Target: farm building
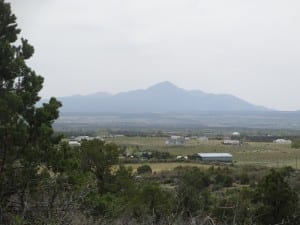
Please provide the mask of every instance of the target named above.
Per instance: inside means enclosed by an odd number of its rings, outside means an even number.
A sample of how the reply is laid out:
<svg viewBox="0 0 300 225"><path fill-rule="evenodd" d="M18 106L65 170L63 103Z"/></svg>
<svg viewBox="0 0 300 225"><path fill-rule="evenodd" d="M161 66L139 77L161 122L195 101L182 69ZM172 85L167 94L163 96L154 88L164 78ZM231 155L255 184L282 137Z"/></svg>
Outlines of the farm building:
<svg viewBox="0 0 300 225"><path fill-rule="evenodd" d="M277 139L273 141L274 143L279 144L290 144L293 142L291 140L281 139Z"/></svg>
<svg viewBox="0 0 300 225"><path fill-rule="evenodd" d="M228 153L198 153L197 156L199 159L199 160L206 161L223 162L232 162L232 155Z"/></svg>
<svg viewBox="0 0 300 225"><path fill-rule="evenodd" d="M74 147L77 146L81 146L81 143L77 141L71 140L68 142L70 146Z"/></svg>
<svg viewBox="0 0 300 225"><path fill-rule="evenodd" d="M91 137L87 136L78 136L73 139L76 141L81 142L83 140L91 140Z"/></svg>
<svg viewBox="0 0 300 225"><path fill-rule="evenodd" d="M233 131L232 136L239 137L240 135L240 133L238 132L234 132Z"/></svg>
<svg viewBox="0 0 300 225"><path fill-rule="evenodd" d="M182 145L187 144L185 143L189 140L181 136L172 136L170 137L166 140L165 144L170 145Z"/></svg>
<svg viewBox="0 0 300 225"><path fill-rule="evenodd" d="M71 139L78 142L83 142L81 141L85 140L89 141L97 139L102 140L104 140L98 136L97 137L83 136L78 136L74 138Z"/></svg>
<svg viewBox="0 0 300 225"><path fill-rule="evenodd" d="M240 143L240 141L238 140L224 140L223 143L225 145L239 145Z"/></svg>

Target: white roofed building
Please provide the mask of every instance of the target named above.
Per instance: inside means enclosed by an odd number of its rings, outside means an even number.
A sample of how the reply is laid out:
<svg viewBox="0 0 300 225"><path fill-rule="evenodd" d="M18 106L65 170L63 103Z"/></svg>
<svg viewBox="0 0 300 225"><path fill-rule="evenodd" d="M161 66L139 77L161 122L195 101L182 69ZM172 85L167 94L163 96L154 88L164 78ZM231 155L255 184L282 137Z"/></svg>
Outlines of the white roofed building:
<svg viewBox="0 0 300 225"><path fill-rule="evenodd" d="M273 141L274 143L279 144L290 144L293 142L291 140L281 139L277 139Z"/></svg>
<svg viewBox="0 0 300 225"><path fill-rule="evenodd" d="M231 154L227 153L198 153L197 156L200 160L210 162L232 162L233 158Z"/></svg>
<svg viewBox="0 0 300 225"><path fill-rule="evenodd" d="M240 145L240 141L238 140L224 140L223 143L225 145Z"/></svg>
<svg viewBox="0 0 300 225"><path fill-rule="evenodd" d="M78 141L70 140L68 143L69 145L73 147L77 147L81 146L81 143Z"/></svg>
<svg viewBox="0 0 300 225"><path fill-rule="evenodd" d="M234 132L233 131L232 136L239 137L240 135L240 133L238 132Z"/></svg>

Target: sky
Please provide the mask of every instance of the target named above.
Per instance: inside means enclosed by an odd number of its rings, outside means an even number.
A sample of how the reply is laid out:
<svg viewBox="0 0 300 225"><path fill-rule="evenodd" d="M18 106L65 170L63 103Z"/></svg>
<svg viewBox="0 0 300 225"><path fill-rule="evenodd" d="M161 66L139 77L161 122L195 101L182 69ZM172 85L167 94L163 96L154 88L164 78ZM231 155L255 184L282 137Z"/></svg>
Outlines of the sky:
<svg viewBox="0 0 300 225"><path fill-rule="evenodd" d="M137 0L6 0L11 3L19 25L22 30L21 36L27 39L35 48L35 55L28 63L36 72L45 78L44 87L41 93L42 98L101 92L115 93L137 89L143 89L161 81L169 81L182 88L189 90L197 89L210 93L223 93L232 94L254 104L280 110L300 110L300 1L294 0Z"/></svg>

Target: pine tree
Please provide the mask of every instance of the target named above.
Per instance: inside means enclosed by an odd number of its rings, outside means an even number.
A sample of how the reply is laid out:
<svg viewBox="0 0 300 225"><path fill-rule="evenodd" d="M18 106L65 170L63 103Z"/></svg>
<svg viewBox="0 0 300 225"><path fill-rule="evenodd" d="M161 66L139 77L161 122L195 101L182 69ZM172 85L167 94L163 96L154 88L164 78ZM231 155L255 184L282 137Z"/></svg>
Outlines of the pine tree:
<svg viewBox="0 0 300 225"><path fill-rule="evenodd" d="M47 160L53 148L55 141L52 125L55 119L57 119L59 114L58 109L61 105L55 98L51 98L49 102L44 104L40 107L36 106L40 98L38 94L42 88L43 82L43 78L27 66L26 61L34 54L34 48L30 45L26 39L19 40L20 29L17 28L16 17L12 14L10 4L0 0L0 224L6 223L11 212L24 215L26 210L27 199L34 187L39 175L38 171L42 167L50 166Z"/></svg>
<svg viewBox="0 0 300 225"><path fill-rule="evenodd" d="M258 224L280 224L289 221L293 219L297 208L298 202L298 197L296 193L289 185L286 181L281 173L272 169L271 172L260 181L255 191L254 202L257 204L256 217Z"/></svg>

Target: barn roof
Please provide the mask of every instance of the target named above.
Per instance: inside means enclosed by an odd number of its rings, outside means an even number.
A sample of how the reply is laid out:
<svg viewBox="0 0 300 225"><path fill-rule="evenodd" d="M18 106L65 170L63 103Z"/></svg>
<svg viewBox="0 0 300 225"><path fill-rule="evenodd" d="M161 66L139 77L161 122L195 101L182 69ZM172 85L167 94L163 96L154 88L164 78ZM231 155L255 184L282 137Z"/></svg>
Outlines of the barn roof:
<svg viewBox="0 0 300 225"><path fill-rule="evenodd" d="M200 157L232 157L232 155L228 153L198 153L197 155Z"/></svg>

